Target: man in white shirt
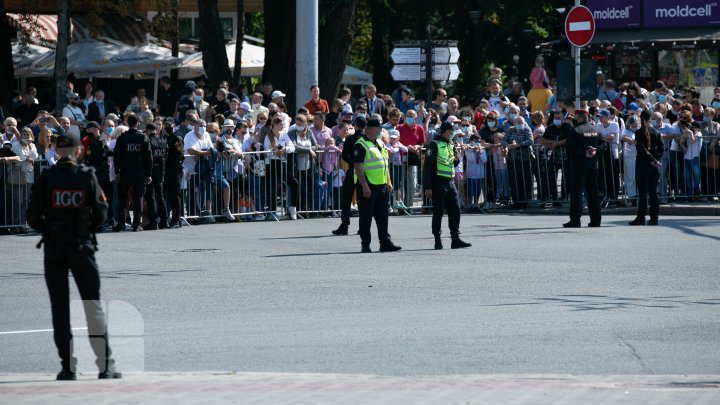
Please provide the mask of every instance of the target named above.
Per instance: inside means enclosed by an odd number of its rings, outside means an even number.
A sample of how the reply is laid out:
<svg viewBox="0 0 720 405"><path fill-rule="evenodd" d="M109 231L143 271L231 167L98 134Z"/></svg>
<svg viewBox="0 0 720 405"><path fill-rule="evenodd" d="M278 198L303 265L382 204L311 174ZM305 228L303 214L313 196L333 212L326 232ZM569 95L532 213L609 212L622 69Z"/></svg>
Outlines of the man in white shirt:
<svg viewBox="0 0 720 405"><path fill-rule="evenodd" d="M255 124L257 122L257 115L261 112L269 113L268 108L262 105L263 97L261 93L257 92L253 94L252 93L251 104L250 116Z"/></svg>
<svg viewBox="0 0 720 405"><path fill-rule="evenodd" d="M85 127L85 117L82 110L79 106L82 101L77 93L68 93L68 104L62 109L62 116L68 118L70 125L68 132L77 136L80 137L81 135L80 127Z"/></svg>
<svg viewBox="0 0 720 405"><path fill-rule="evenodd" d="M620 135L620 127L617 122L612 122L610 110L599 110L600 123L597 128L600 135L609 145L609 149L601 159L602 173L603 174L600 183L600 193L605 196L607 206L612 207L617 206L618 191L620 186L619 179L620 172L619 157Z"/></svg>
<svg viewBox="0 0 720 405"><path fill-rule="evenodd" d="M206 130L206 122L200 118L194 122L194 129L186 134L184 138L184 154L185 156L183 164L187 179L197 172L198 157L212 157L213 144ZM200 199L204 199L205 205L203 210L201 207L200 216L205 217L206 221L211 222L215 222L211 215L212 211L212 201L210 197L210 183L199 175L195 177L194 185L188 181L188 189L192 192L197 184L197 190L201 195ZM190 212L193 213L198 208L190 206ZM191 201L197 201L199 198L192 198Z"/></svg>

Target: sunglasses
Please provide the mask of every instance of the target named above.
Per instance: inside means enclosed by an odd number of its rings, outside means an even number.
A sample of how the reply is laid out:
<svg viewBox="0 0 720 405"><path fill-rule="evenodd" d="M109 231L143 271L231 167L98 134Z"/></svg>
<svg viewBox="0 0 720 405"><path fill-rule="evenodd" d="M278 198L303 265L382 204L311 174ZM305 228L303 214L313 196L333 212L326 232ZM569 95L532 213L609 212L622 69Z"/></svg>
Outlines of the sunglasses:
<svg viewBox="0 0 720 405"><path fill-rule="evenodd" d="M463 124L462 127L468 127L471 125L467 124Z"/></svg>

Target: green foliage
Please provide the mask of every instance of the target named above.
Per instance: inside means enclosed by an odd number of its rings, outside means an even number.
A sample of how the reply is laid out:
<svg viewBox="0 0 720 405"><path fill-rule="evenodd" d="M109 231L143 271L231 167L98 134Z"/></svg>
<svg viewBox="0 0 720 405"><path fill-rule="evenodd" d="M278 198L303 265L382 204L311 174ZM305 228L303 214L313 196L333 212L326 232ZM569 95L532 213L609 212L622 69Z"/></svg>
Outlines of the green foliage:
<svg viewBox="0 0 720 405"><path fill-rule="evenodd" d="M370 16L370 12L368 0L359 0L356 10L356 17L354 23L354 29L355 35L353 43L350 49L349 64L362 70L367 70L369 65L371 52L372 38L372 22Z"/></svg>

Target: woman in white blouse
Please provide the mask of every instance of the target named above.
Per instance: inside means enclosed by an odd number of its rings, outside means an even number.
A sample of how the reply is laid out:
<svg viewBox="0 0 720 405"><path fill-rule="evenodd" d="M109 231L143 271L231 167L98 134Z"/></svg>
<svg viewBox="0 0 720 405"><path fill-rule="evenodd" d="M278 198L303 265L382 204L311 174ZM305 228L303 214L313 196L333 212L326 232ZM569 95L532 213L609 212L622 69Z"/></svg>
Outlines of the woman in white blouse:
<svg viewBox="0 0 720 405"><path fill-rule="evenodd" d="M264 150L268 151L266 158L267 165L265 178L267 202L270 212L275 212L277 207L277 199L279 190L282 182L287 181L287 154L295 152L295 146L291 141L287 133L284 129L284 122L280 117L276 116L271 123L271 130L264 140Z"/></svg>
<svg viewBox="0 0 720 405"><path fill-rule="evenodd" d="M19 161L14 163L12 167L9 182L11 186L12 208L12 213L13 223L20 227L19 231L25 230L27 204L32 186L34 183L34 169L35 161L39 159L39 155L35 146L32 131L29 127L24 127L20 133L20 138L14 137L12 145L12 151L19 157Z"/></svg>

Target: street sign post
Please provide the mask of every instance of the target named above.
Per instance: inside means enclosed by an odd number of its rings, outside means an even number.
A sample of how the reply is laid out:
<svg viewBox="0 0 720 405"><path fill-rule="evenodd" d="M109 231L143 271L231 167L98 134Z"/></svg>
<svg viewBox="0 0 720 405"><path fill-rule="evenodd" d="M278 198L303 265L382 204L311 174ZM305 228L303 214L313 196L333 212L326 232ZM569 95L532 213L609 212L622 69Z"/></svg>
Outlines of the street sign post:
<svg viewBox="0 0 720 405"><path fill-rule="evenodd" d="M425 62L426 54L426 50L419 47L397 47L392 50L391 55L394 64L420 64ZM454 64L458 62L459 58L459 51L457 47L433 47L433 63L446 64Z"/></svg>
<svg viewBox="0 0 720 405"><path fill-rule="evenodd" d="M580 5L580 0L575 0L575 6L569 11L565 21L565 33L568 40L573 46L573 51L575 62L575 105L576 109L580 109L580 70L581 66L580 55L580 49L590 43L594 37L595 29L595 22L592 12L586 7Z"/></svg>
<svg viewBox="0 0 720 405"><path fill-rule="evenodd" d="M426 80L428 87L428 99L430 96L432 80L441 81L456 80L459 76L460 70L457 64L460 55L456 41L442 41L432 40L432 27L428 27L428 39L421 41L412 41L396 42L390 56L394 64L391 74L395 81L417 81ZM426 67L432 66L431 71Z"/></svg>
<svg viewBox="0 0 720 405"><path fill-rule="evenodd" d="M394 80L399 81L419 81L424 79L427 72L426 65L395 65L390 72ZM459 76L460 70L458 64L433 64L433 70L432 79L436 81L441 81L456 80Z"/></svg>

